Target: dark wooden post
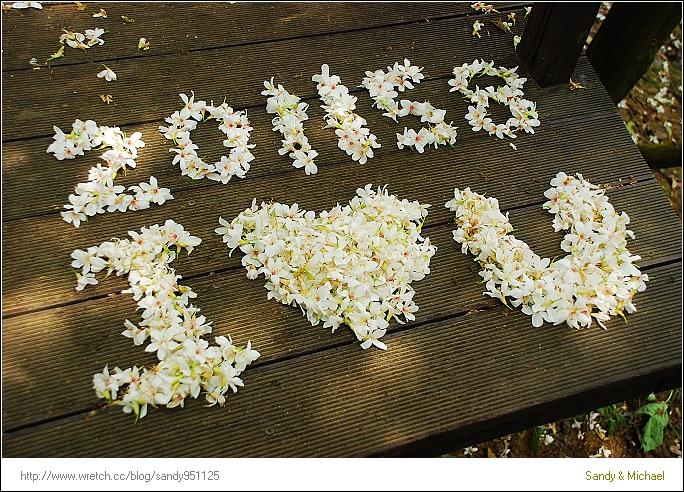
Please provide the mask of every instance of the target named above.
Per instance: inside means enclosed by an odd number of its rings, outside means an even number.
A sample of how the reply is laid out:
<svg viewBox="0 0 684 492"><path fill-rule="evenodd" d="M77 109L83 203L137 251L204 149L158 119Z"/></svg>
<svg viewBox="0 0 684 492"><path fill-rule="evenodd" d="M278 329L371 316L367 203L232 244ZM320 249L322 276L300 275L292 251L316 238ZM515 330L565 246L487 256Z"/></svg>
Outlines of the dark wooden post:
<svg viewBox="0 0 684 492"><path fill-rule="evenodd" d="M587 49L587 56L614 103L621 101L649 68L659 48L663 45L682 18L682 4L678 2L665 3L657 2L615 2L612 6L597 33Z"/></svg>
<svg viewBox="0 0 684 492"><path fill-rule="evenodd" d="M571 3L563 2L561 3L534 3L517 50L520 60L529 70L532 77L541 88L569 82L600 6L600 2L585 2Z"/></svg>

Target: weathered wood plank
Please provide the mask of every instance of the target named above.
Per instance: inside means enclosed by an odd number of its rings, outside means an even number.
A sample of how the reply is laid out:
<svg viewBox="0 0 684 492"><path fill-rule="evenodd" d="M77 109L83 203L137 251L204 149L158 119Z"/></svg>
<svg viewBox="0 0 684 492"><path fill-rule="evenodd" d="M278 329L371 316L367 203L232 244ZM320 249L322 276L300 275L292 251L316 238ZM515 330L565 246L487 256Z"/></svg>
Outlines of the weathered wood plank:
<svg viewBox="0 0 684 492"><path fill-rule="evenodd" d="M568 82L584 45L600 6L600 2L538 2L533 9L518 47L519 56L539 86L547 87Z"/></svg>
<svg viewBox="0 0 684 492"><path fill-rule="evenodd" d="M504 434L574 415L625 398L668 388L658 387L664 375L681 375L681 309L662 309L663 305L678 304L681 296L681 263L657 269L650 286L639 298L639 312L626 323L606 331L594 329L576 331L558 327L534 328L520 312L496 318L490 311L410 329L386 336L390 351L360 351L356 345L346 345L275 364L252 368L245 373L246 387L228 398L227 408L204 408L199 401L188 402L185 409L153 410L134 426L131 418L115 408L87 416L81 415L3 435L3 456L9 457L105 456L109 457L234 456L365 456L379 454L432 454L470 444L470 440ZM159 446L161 436L173 435L187 446Z"/></svg>
<svg viewBox="0 0 684 492"><path fill-rule="evenodd" d="M674 28L682 20L682 6L674 2L618 2L610 10L587 49L587 56L595 68L614 103L619 103L630 91L649 68L661 46L667 41Z"/></svg>
<svg viewBox="0 0 684 492"><path fill-rule="evenodd" d="M92 376L106 365L130 368L133 364L150 366L156 359L121 335L124 319L137 320L136 305L130 295L116 295L3 320L3 379L6 383L3 392L3 425L10 428L78 410L86 410L98 401L92 389ZM251 339L254 347L263 354L256 365L277 361L352 343L356 339L345 326L333 334L320 326L312 327L298 308L267 300L262 277L254 281L248 280L241 268L181 281L198 293L196 304L207 318L214 322L214 335L232 336L239 344ZM477 265L470 256L462 254L452 238L452 224L425 229L424 234L439 248L431 263L431 274L413 285L416 291L415 301L419 307L416 321L402 326L393 321L389 331L393 332L491 306L491 320L501 319L503 306L483 294ZM676 217L661 226L662 207L669 206L663 196L662 206L650 209L647 214L639 211L641 204L657 191L657 182L609 191L611 202L617 210L624 210L630 215L636 240L630 242L630 251L643 257L638 263L642 268L681 258L680 247L665 238L677 235ZM551 232L550 215L535 205L510 211L511 222L517 228L516 237L526 241L537 254L547 257L564 256L558 245L562 234ZM69 376L62 384L62 391L58 394L43 391L45 381L52 374L66 369ZM635 299L640 311L628 318L630 323L642 315L640 306L643 293ZM473 190L495 196L485 182ZM608 323L609 329L621 329L622 319L615 319ZM227 250L220 245L212 254L227 257ZM103 287L111 289L113 284L124 284L103 279ZM27 409L25 402L28 397L32 403ZM185 259L177 260L179 270ZM76 284L72 276L70 289Z"/></svg>
<svg viewBox="0 0 684 492"><path fill-rule="evenodd" d="M200 2L108 3L104 5L108 18L92 18L100 6L88 5L85 11L78 11L73 3L53 4L45 2L43 12L29 11L3 12L3 71L29 69L28 59L36 56L41 64L58 49L62 28L78 32L98 27L108 30L102 37L106 44L82 51L66 47L64 57L50 61L51 66L104 62L124 58L144 58L148 63L154 56L221 47L230 47L302 37L419 22L424 22L476 13L469 4L456 2L409 3L399 6L395 3L290 3L274 2L258 3ZM152 44L148 51L138 51L137 44L140 37L144 37ZM496 5L500 11L529 4L529 1ZM133 24L122 21L121 14L134 19Z"/></svg>
<svg viewBox="0 0 684 492"><path fill-rule="evenodd" d="M423 155L413 152L390 155L388 159L361 165L350 160L324 169L313 178L301 172L290 172L285 179L279 175L178 192L171 202L142 211L101 215L77 229L56 214L7 222L3 222L3 315L13 314L111 292L123 286L97 286L89 292L76 293L69 267L72 250L98 244L112 237L124 237L128 232L173 218L205 242L185 261L179 262L178 270L181 275L193 275L237 265L238 259L228 259L224 246L214 232L220 216L230 220L251 204L253 197L260 201L273 199L282 203L297 203L304 208L320 211L350 200L358 187L371 183L376 186L388 184L390 191L400 197L431 204L427 225L451 220L450 212L442 205L453 196L453 188L486 184L489 194L497 196L505 208L541 202L550 180L561 169L569 173L580 172L597 182L616 184L619 178L628 183L630 174L641 180L651 176L623 127L617 133L611 130L612 119L606 119L601 127L574 125L536 133L534 146L521 145L514 155L506 142L492 137L475 139L465 149L430 149ZM597 132L608 138L626 138L633 154L632 159L616 151L624 149L616 140L614 148L599 147L595 138ZM665 197L661 195L664 215L669 213ZM524 163L524 173L512 170ZM138 172L150 175L143 166ZM568 149L567 141L576 144Z"/></svg>
<svg viewBox="0 0 684 492"><path fill-rule="evenodd" d="M4 161L2 169L3 205L3 221L61 210L77 182L86 181L88 169L98 161L100 152L90 152L73 160L58 161L45 151L53 139L49 137L8 143L3 146ZM529 159L530 155L523 152L531 145L549 146L548 141L541 142L555 127L583 121L583 126L593 124L600 125L598 132L608 132L608 122L590 122L596 118L603 118L610 114L611 122L620 120L585 58L577 66L577 74L584 77L587 90L571 91L565 87L540 90L530 81L525 87L526 97L537 102L542 124L535 135L522 134L514 141L521 151L513 152L502 142L496 142L496 150L512 158ZM168 151L172 144L158 133L158 125L167 123L161 121L121 128L126 132L141 131L147 146L139 151L138 168L117 179L122 185L129 186L147 179L150 174L155 175L161 184L174 192L215 186L231 190L238 178L224 186L208 180L193 181L181 175L177 166L171 166L172 156ZM408 97L417 100L430 100L434 105L447 111L448 121L459 127L459 137L454 149L442 147L438 150L430 149L426 155L460 156L468 153L468 142L476 138L483 142L492 142L493 138L481 133L472 132L464 117L468 106L458 94L450 93L445 78L421 83ZM276 154L281 145L279 135L271 129L271 116L265 112L265 97L259 96L260 106L247 111L254 129L250 141L258 146L253 151L256 156L246 180L284 172L301 173L291 167L291 158ZM405 126L420 129L419 118L402 118L398 124L382 116L381 111L371 107L372 102L366 91L359 94L358 112L368 120L368 126L377 136L383 146L376 150L376 157L367 163L369 167L382 166L383 158L395 160L415 152L408 149L397 150L395 133L402 132ZM319 99L310 101L307 136L318 153L319 176L324 176L329 164L340 163L350 167L351 159L337 147L337 139L331 129L323 129L323 113ZM201 124L191 135L206 158L217 160L226 150L221 144L221 136L213 124ZM621 151L638 160L631 140L618 128L605 135L616 143L609 152ZM69 132L74 119L98 118L96 114L78 112L63 130ZM507 110L498 107L493 109L496 121L508 119ZM51 169L49 179L40 173L32 172L37 168ZM495 79L487 77L477 80L480 84L495 83ZM593 137L593 133L580 131L577 138ZM23 199L28 193L33 197L29 202ZM198 91L197 98L207 97ZM629 173L619 177L627 178Z"/></svg>
<svg viewBox="0 0 684 492"><path fill-rule="evenodd" d="M476 58L493 59L496 63L517 65L510 34L500 32L466 43L455 43L454 39L472 38L472 19L455 18L421 24L409 24L315 37L309 37L223 48L216 48L155 57L153 65L141 58L122 59L107 65L118 74L118 81L110 82L95 78L100 68L92 64L3 73L3 141L51 135L53 124L65 128L73 122L76 114L97 116L96 121L101 124L121 126L161 120L178 108L178 94L197 90L204 99L218 101L224 98L236 109L254 105L263 106L263 81L275 76L290 92L304 97L316 95L316 87L311 78L325 62L350 90L360 83L366 70L382 68L406 57L413 63L424 68L425 77L449 76L455 64L470 63ZM105 105L98 96L103 93L112 95L117 106ZM524 23L520 22L514 29L521 32ZM502 49L502 39L511 44Z"/></svg>

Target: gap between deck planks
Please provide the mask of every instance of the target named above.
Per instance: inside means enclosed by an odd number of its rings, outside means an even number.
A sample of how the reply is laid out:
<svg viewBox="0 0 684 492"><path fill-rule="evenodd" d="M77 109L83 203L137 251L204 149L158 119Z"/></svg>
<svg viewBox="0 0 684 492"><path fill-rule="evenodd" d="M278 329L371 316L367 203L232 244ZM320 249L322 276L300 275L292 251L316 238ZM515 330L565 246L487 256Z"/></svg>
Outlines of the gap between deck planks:
<svg viewBox="0 0 684 492"><path fill-rule="evenodd" d="M655 269L649 288L638 298L641 315L633 315L628 322L604 331L596 328L576 331L567 327L532 327L528 317L517 311L494 319L491 310L409 329L385 336L389 351L361 351L355 343L248 370L245 374L245 387L229 397L225 408L204 409L200 401L188 401L185 409L153 409L136 424L118 408L85 414L14 433L3 433L3 456L169 457L174 456L358 456L431 452L433 456L452 447L468 445L473 428L486 429L508 420L508 433L524 429L528 422L550 421L590 410L598 401L603 406L626 394L637 396L645 387L656 388L666 374L681 369L680 310L660 309L662 303L679 302L682 272L678 264ZM183 446L159 446L170 440ZM513 423L510 415L524 414ZM553 404L561 401L569 403L562 407ZM658 360L650 355L658 349Z"/></svg>

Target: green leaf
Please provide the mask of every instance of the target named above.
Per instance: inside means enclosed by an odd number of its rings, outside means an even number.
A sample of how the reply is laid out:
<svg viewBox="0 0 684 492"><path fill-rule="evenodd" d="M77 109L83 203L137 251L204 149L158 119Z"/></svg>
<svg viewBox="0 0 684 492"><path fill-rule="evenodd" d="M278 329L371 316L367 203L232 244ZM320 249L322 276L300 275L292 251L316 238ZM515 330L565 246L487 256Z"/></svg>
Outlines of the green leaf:
<svg viewBox="0 0 684 492"><path fill-rule="evenodd" d="M668 423L667 404L664 402L650 403L645 405L636 411L634 415L644 414L649 415L649 419L643 430L642 447L645 452L655 449L661 445L663 440L663 432Z"/></svg>
<svg viewBox="0 0 684 492"><path fill-rule="evenodd" d="M535 430L534 434L532 435L531 446L532 450L535 455L538 451L540 438L543 436L544 432L543 428L537 427Z"/></svg>

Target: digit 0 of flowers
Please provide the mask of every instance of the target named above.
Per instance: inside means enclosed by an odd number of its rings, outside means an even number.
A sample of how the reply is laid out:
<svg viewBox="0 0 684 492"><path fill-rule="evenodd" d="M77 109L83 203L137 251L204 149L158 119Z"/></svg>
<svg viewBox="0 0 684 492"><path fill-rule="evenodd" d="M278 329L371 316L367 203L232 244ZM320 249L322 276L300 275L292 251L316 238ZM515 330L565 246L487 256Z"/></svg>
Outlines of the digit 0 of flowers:
<svg viewBox="0 0 684 492"><path fill-rule="evenodd" d="M165 120L170 126L160 126L159 130L165 138L173 141L176 146L168 151L177 153L173 160L173 164L179 164L183 176L188 176L194 180L206 178L226 184L234 175L243 179L250 168L250 162L255 158L250 151L256 145L248 144L252 128L247 117L246 111L235 111L229 106L225 102L219 106L209 105L204 100L194 101L194 91L189 99L185 94L181 93L180 97L185 104L181 110L175 112ZM211 164L207 163L197 155L198 146L191 141L190 134L200 121L206 121L213 118L219 121L219 130L223 132L227 138L223 142L224 146L231 149L228 156L223 155L218 162ZM210 116L203 117L208 112Z"/></svg>
<svg viewBox="0 0 684 492"><path fill-rule="evenodd" d="M368 71L360 86L368 90L375 106L386 111L383 115L397 121L397 117L402 117L410 114L421 117L421 122L428 122L429 128L422 128L417 132L412 129L405 128L403 134L397 134L397 145L401 150L405 145L415 149L422 154L425 146L434 145L435 148L448 143L453 146L457 136L456 128L444 122L446 110L437 109L428 102L419 103L404 99L397 103L395 99L398 95L397 90L403 93L405 89L414 89L412 82L419 83L424 76L421 72L423 68L411 65L409 59L404 59L404 66L395 61L394 67L388 65L386 74L383 70Z"/></svg>
<svg viewBox="0 0 684 492"><path fill-rule="evenodd" d="M125 187L113 184L118 172L121 168L126 173L126 166L136 168L137 149L145 146L140 131L128 136L117 127L99 126L94 120L77 120L73 123L71 133L65 135L58 126L54 126L55 134L54 141L47 149L47 153L53 153L58 160L72 159L88 150L99 150L109 147L101 156L107 165L98 164L90 169L87 182L76 185L74 194L69 195L69 201L61 215L65 221L79 227L81 222L99 213L131 210L134 211L149 208L151 202L162 205L168 200L174 199L169 189L159 187L155 176L150 176L150 183L143 182L136 186L129 187L136 195L124 194Z"/></svg>
<svg viewBox="0 0 684 492"><path fill-rule="evenodd" d="M106 365L102 373L94 374L93 385L98 397L103 398L110 404L122 405L125 413L134 413L137 419L146 416L148 406L164 405L169 408L183 406L188 395L197 398L201 392L205 392L209 406L225 403L225 394L230 390L237 393L237 386L244 386L239 374L261 354L251 348L251 341L244 348L233 345L231 337L215 336L216 345L211 345L201 337L212 332L211 324L189 300L198 296L191 289L178 283L181 278L169 265L185 248L189 255L202 239L190 235L180 224L168 219L162 226L143 227L140 233L128 232L132 239L114 239L89 248L85 251L78 249L72 253L72 266L81 270L77 275L77 290L83 290L88 284L98 284L94 274L107 269L107 274L127 275L131 287L121 292L132 294L142 312L142 321L137 325L126 319L123 335L132 339L135 345L141 345L151 338L145 352L155 352L160 362L150 369L135 366L124 370L117 367L110 372Z"/></svg>
<svg viewBox="0 0 684 492"><path fill-rule="evenodd" d="M398 199L383 187L374 192L370 183L364 188L357 189L357 195L344 207L338 205L316 217L314 212L299 209L298 204L263 203L259 208L255 202L230 222L219 219L221 226L216 230L232 253L237 247L245 254L242 259L249 279L256 279L260 273L265 277L268 297L281 303L298 305L313 326L321 323L334 332L342 323L350 326L364 350L372 345L385 350L386 346L380 339L385 333L391 319L414 320L418 307L413 300L414 292L409 283L430 273L429 263L436 250L428 238L422 238L419 234L429 206Z"/></svg>
<svg viewBox="0 0 684 492"><path fill-rule="evenodd" d="M594 319L605 330L604 322L612 316L635 312L636 308L632 301L634 295L645 289L648 275L644 274L632 263L641 257L629 254L626 237L634 238L633 232L626 228L629 218L625 212L618 214L608 200L603 190L585 180L580 173L576 178L560 172L551 181L551 188L544 193L549 200L542 206L555 215L553 225L555 231L568 230L560 247L571 254L557 261L541 258L532 252L528 245L509 234L513 229L506 215L501 214L496 198L487 198L472 191L455 189L455 197L444 205L456 213L454 240L462 246L462 253L472 253L483 269L479 274L486 283L487 295L500 299L505 305L522 306L522 313L532 316L532 324L538 328L545 321L557 325L565 322L576 329L590 326Z"/></svg>
<svg viewBox="0 0 684 492"><path fill-rule="evenodd" d="M339 76L329 74L329 67L326 63L321 68L321 74L312 75L312 81L317 82L317 88L320 98L325 104L321 106L326 112L325 120L327 125L323 128L335 128L335 132L338 137L338 147L346 152L355 161L364 164L374 156L373 149L381 146L377 141L375 135L365 128L366 120L354 112L357 98L349 94L348 88L342 84Z"/></svg>
<svg viewBox="0 0 684 492"><path fill-rule="evenodd" d="M455 77L449 80L450 92L459 91L464 95L464 99L472 103L465 116L474 131L479 131L483 129L489 133L503 139L505 135L511 138L516 138L515 132L521 130L530 133L534 133L534 127L539 126L538 114L536 110L536 103L522 98L524 94L522 90L526 78L522 78L516 73L517 67L510 69L502 67L494 69L494 62L487 63L482 60L476 60L471 64L464 63L461 67L455 67L453 73ZM512 116L504 123L495 124L487 113L490 98L501 105L505 105L510 109ZM497 87L489 86L481 90L477 84L474 91L467 88L473 77L484 75L495 76L504 80L507 85Z"/></svg>
<svg viewBox="0 0 684 492"><path fill-rule="evenodd" d="M281 155L288 154L294 161L292 165L296 168L304 168L307 175L316 174L318 169L313 159L318 156L318 152L312 149L304 132L303 121L308 120L307 110L308 104L301 101L299 97L289 94L282 85L274 86L273 76L270 81L264 81L265 90L260 94L270 96L267 101L267 113L276 115L272 121L274 126L273 130L278 131L285 137L282 141L282 148L277 152Z"/></svg>

